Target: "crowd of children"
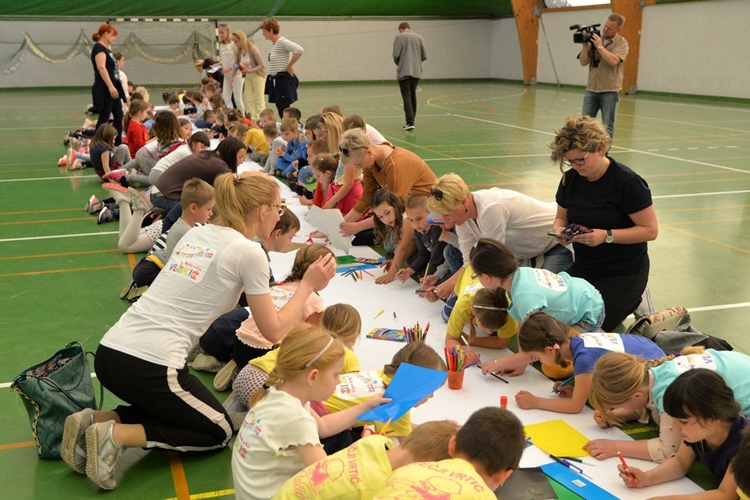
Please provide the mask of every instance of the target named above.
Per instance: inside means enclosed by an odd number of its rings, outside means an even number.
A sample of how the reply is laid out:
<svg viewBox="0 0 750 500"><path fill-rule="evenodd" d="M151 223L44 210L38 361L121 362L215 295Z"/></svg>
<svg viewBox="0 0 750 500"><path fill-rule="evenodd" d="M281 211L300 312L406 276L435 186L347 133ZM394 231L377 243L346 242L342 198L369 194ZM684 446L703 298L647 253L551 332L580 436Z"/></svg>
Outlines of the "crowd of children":
<svg viewBox="0 0 750 500"><path fill-rule="evenodd" d="M544 373L558 380L551 386L559 400L519 391L514 398L518 408L577 414L589 401L601 427L652 417L660 426L660 438L629 443L593 440L585 447L598 460L619 452L660 463L649 471L619 466L625 486L640 488L682 477L697 459L720 480L717 498L745 498L750 489L750 436L745 437L750 407L749 357L739 353L692 349L671 357L646 337L600 331L607 312L599 291L582 278L521 265L511 249L496 239L480 238L464 263L452 221L429 212L430 198L444 195L439 188L427 194L385 185L368 199L369 209L359 219L373 218L368 237L388 253L377 285L412 279L419 283L418 295L432 302L438 299L434 289L452 275L459 276L443 309L446 347L467 347L467 361L480 364L483 373L519 375L531 362L540 361ZM189 346L192 369L215 372L214 389L233 391L213 417L230 423L236 433L231 460L236 498L495 498L494 492L517 467L526 444L522 425L512 412L497 408L478 409L462 426L447 421L412 424L409 412L390 424L357 420L359 415L388 401L382 396L402 363L446 372L444 360L422 340L406 344L383 368L361 367L354 350L362 331L358 310L346 303L326 306L304 278L310 268L317 276L322 262L330 262L332 251L314 243L298 250L290 275L277 283L270 272L264 311L284 316L292 307L299 313L295 326L268 335L268 317L252 315L249 294L209 320ZM216 216L216 229L249 233L266 254L287 248L301 223L276 200L261 202L258 192L241 201L230 193L251 176L237 174L237 166L249 158L263 171L251 178L260 185L274 176L298 194L300 203L349 214L363 197L363 164L351 150L393 146L358 114L345 117L338 106L330 106L303 121L300 110L289 106L279 118L271 108L244 115L226 105L216 82L205 77L199 89L164 93L165 109L155 112L145 90L129 92L122 145L117 146L117 128L106 123L91 131L91 120L65 138L69 153L59 162L71 170L92 166L110 195L100 201L93 195L85 208L101 223L119 219L119 249L125 253L149 252L133 269L133 280L120 294L132 302L144 296L166 267L181 266L191 238ZM101 422L91 413L71 415L65 425L63 457L76 471L92 474L85 460L89 438L118 444L113 425L108 435L89 436ZM470 346L504 350L517 335L518 354L482 361ZM254 206L252 231L228 212L244 203ZM95 470L95 483L110 490L116 483ZM353 136L362 137L363 147L342 146ZM128 441L129 446L144 443L146 433ZM473 496L454 494L466 485ZM220 140L218 147L209 151L211 138ZM223 186L215 192L213 184L221 177ZM361 438L372 427L376 434Z"/></svg>

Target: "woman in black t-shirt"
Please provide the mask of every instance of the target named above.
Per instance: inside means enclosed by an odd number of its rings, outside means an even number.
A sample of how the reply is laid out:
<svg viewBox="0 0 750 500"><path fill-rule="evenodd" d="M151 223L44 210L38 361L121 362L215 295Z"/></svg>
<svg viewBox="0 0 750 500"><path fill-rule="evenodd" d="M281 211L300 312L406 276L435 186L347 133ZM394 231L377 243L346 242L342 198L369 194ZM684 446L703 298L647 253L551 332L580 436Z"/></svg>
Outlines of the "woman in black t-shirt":
<svg viewBox="0 0 750 500"><path fill-rule="evenodd" d="M590 228L591 232L576 235L572 239L575 252L575 261L568 270L569 275L586 279L599 290L604 300L606 316L602 328L609 333L638 307L647 284L650 264L646 244L658 236L658 225L649 188L645 180L628 167L606 155L612 141L603 125L591 117L569 117L550 145L552 161L559 163L563 176L556 194L558 207L553 229L559 235L571 222ZM557 238L559 243L570 243L567 239Z"/></svg>
<svg viewBox="0 0 750 500"><path fill-rule="evenodd" d="M91 57L95 78L92 88L92 95L93 103L98 109L99 113L96 128L103 124L108 123L111 115L113 124L118 133L115 142L116 146L122 143L123 117L122 100L126 100L126 96L120 80L117 62L110 49L118 33L114 27L106 23L100 26L98 32L92 35L92 40L96 42L92 50Z"/></svg>

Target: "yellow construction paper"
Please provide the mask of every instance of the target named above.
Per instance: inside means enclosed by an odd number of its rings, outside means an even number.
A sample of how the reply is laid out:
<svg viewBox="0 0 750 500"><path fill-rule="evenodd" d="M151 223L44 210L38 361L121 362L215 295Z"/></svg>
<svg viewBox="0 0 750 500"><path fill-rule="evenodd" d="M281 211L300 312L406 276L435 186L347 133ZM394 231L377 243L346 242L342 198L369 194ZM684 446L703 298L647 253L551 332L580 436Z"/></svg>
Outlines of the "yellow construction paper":
<svg viewBox="0 0 750 500"><path fill-rule="evenodd" d="M524 428L527 436L533 444L545 452L560 457L564 456L581 457L588 456L591 454L581 448L590 440L563 420L554 420L536 424L526 425Z"/></svg>

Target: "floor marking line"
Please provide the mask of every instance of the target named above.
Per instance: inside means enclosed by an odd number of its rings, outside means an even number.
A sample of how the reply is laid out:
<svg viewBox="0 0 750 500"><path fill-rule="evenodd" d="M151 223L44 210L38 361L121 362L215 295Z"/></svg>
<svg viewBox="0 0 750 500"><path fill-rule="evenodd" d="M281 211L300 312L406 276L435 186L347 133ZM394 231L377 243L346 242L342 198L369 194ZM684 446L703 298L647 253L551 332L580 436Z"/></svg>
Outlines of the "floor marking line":
<svg viewBox="0 0 750 500"><path fill-rule="evenodd" d="M184 468L181 459L181 454L174 451L169 451L168 453L170 466L177 500L188 500L191 498L187 482Z"/></svg>
<svg viewBox="0 0 750 500"><path fill-rule="evenodd" d="M0 212L0 216L17 215L21 215L37 213L54 213L74 211L80 211L80 208L69 208L65 209L61 209L39 210L35 210L12 212Z"/></svg>
<svg viewBox="0 0 750 500"><path fill-rule="evenodd" d="M101 266L83 268L63 269L40 271L33 271L14 273L0 274L0 278L27 276L36 276L50 274L59 274L83 271L87 271L111 269L115 269L129 267L128 265L124 264L119 265Z"/></svg>
<svg viewBox="0 0 750 500"><path fill-rule="evenodd" d="M716 195L735 194L739 194L750 193L750 190L740 190L738 191L712 192L702 193L679 194L673 195L666 195L652 196L652 199L660 199L677 198L699 196L709 196Z"/></svg>
<svg viewBox="0 0 750 500"><path fill-rule="evenodd" d="M733 250L741 252L741 253L750 254L750 250L739 247L718 241L711 238L675 227L670 224L661 224L662 227L665 227L677 232L711 243Z"/></svg>
<svg viewBox="0 0 750 500"><path fill-rule="evenodd" d="M29 241L51 239L55 239L73 237L99 236L104 235L108 235L119 234L119 231L111 231L107 232L87 233L74 234L52 235L47 236L29 237L12 238L0 239L0 243L8 242L25 241Z"/></svg>
<svg viewBox="0 0 750 500"><path fill-rule="evenodd" d="M528 131L551 136L554 137L556 134L552 132L546 132L534 129L504 123L500 122L478 118L470 117L453 113L450 114L450 115L466 119L482 122L488 123L520 130Z"/></svg>
<svg viewBox="0 0 750 500"><path fill-rule="evenodd" d="M47 254L25 255L6 257L0 257L0 261L30 259L40 258L61 257L77 255L99 254L102 253L114 253L120 251L117 249L104 249L100 250L80 251L74 252L52 253Z"/></svg>
<svg viewBox="0 0 750 500"><path fill-rule="evenodd" d="M549 157L548 152L543 154L504 155L492 156L487 156L465 157L448 158L444 158L422 159L427 163L435 161L467 160L490 159L516 158L533 157Z"/></svg>
<svg viewBox="0 0 750 500"><path fill-rule="evenodd" d="M223 490L219 490L200 493L190 495L190 500L202 500L216 498L233 495L235 494L235 489L225 489ZM178 500L178 498L176 497L165 499L166 500Z"/></svg>
<svg viewBox="0 0 750 500"><path fill-rule="evenodd" d="M16 221L6 222L0 222L0 226L20 225L43 224L64 222L83 221L92 221L91 217L81 217L79 218L51 219L43 220Z"/></svg>
<svg viewBox="0 0 750 500"><path fill-rule="evenodd" d="M0 445L0 451L12 449L16 449L21 448L36 446L36 441L27 441L25 442L21 442L5 444Z"/></svg>
<svg viewBox="0 0 750 500"><path fill-rule="evenodd" d="M81 176L69 177L56 177L52 178L48 177L44 178L33 178L11 179L0 179L0 182L19 182L36 181L59 180L68 180L72 178L88 178L95 179L99 177L95 175L79 175Z"/></svg>

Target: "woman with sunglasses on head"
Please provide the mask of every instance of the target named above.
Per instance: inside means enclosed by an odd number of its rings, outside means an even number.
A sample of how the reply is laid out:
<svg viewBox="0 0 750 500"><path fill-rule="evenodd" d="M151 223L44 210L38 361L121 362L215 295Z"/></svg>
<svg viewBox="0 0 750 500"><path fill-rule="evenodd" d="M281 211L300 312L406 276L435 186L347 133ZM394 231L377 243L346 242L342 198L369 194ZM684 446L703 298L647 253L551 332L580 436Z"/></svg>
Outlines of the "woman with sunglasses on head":
<svg viewBox="0 0 750 500"><path fill-rule="evenodd" d="M448 174L441 177L431 189L428 204L430 211L442 215L444 220L455 224L465 268L469 260L471 249L482 238L490 238L506 244L522 265L542 268L556 273L565 270L572 263L572 255L568 248L559 244L548 233L552 227L555 216L555 203L545 203L513 190L493 188L472 192L463 180L457 174ZM463 268L440 285L431 290L440 298L449 298Z"/></svg>
<svg viewBox="0 0 750 500"><path fill-rule="evenodd" d="M638 307L647 284L650 266L646 242L657 239L658 225L649 187L645 180L635 172L607 155L611 140L604 126L591 117L568 117L550 145L552 162L558 163L563 174L556 196L558 206L553 231L559 234L573 222L593 231L572 236L575 261L567 271L571 276L584 278L598 289L605 301L606 317L602 328L609 333ZM572 241L558 238L557 242L566 243Z"/></svg>
<svg viewBox="0 0 750 500"><path fill-rule="evenodd" d="M224 77L222 89L222 96L224 101L227 105L231 105L234 99L235 109L238 109L244 118L245 108L242 96L243 86L243 75L240 71L239 67L240 59L240 50L232 40L230 27L226 24L219 24L218 29L220 41L219 55L222 67L221 72Z"/></svg>
<svg viewBox="0 0 750 500"><path fill-rule="evenodd" d="M438 178L424 161L412 152L389 143L374 144L361 128L344 131L338 145L341 156L340 162L344 165L352 164L363 171L363 193L358 203L344 217L345 221L340 227L342 235L349 236L374 228L374 222L371 217L360 220L369 207L374 195L381 187L405 199L412 195L429 195L430 188Z"/></svg>

